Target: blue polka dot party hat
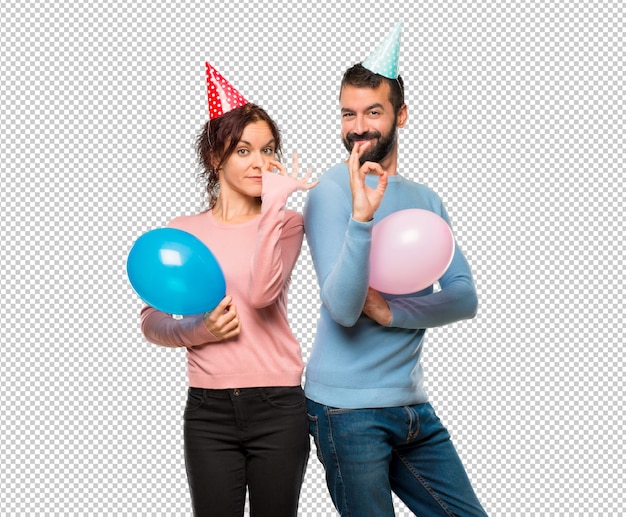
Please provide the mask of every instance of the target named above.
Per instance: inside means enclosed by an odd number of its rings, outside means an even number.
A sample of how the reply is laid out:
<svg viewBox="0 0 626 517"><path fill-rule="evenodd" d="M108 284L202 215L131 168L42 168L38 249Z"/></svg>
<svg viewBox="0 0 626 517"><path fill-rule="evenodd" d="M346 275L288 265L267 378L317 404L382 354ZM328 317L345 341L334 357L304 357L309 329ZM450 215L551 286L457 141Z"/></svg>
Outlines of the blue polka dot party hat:
<svg viewBox="0 0 626 517"><path fill-rule="evenodd" d="M392 31L388 34L383 42L362 62L362 66L377 74L381 75L390 79L396 79L399 74L399 59L400 39L402 26L402 22L398 21Z"/></svg>

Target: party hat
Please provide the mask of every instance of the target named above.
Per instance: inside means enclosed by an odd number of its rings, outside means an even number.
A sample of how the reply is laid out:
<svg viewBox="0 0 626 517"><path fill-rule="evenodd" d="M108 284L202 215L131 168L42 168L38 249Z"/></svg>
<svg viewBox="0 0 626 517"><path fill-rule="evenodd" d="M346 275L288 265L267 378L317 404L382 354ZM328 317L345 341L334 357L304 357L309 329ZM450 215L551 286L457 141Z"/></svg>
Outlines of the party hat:
<svg viewBox="0 0 626 517"><path fill-rule="evenodd" d="M398 68L401 30L402 28L402 22L398 21L393 29L379 46L362 62L362 66L377 74L381 75L390 79L396 79L399 74Z"/></svg>
<svg viewBox="0 0 626 517"><path fill-rule="evenodd" d="M225 113L248 103L248 101L210 64L206 61L206 77L208 98L209 116L210 120L217 118Z"/></svg>

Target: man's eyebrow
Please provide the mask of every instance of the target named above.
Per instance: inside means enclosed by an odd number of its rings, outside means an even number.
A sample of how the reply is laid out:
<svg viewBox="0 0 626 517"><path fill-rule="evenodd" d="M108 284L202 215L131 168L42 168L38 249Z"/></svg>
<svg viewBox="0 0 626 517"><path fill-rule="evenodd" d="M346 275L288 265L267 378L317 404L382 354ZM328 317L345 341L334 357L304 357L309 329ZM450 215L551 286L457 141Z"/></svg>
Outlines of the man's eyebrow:
<svg viewBox="0 0 626 517"><path fill-rule="evenodd" d="M384 106L380 103L375 103L365 108L364 111L369 111L376 108L384 109ZM341 108L341 112L355 112L355 110L348 108Z"/></svg>

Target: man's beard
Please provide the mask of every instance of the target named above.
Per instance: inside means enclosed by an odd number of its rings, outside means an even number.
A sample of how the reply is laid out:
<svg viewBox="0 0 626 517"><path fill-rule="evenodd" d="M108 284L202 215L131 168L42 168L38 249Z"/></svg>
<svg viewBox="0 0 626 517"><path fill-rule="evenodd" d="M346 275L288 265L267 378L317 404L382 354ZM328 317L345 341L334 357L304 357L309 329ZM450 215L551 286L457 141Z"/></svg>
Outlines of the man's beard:
<svg viewBox="0 0 626 517"><path fill-rule="evenodd" d="M388 156L396 142L396 126L394 122L391 130L384 135L376 131L372 131L362 134L351 133L347 134L345 138L341 138L347 151L351 153L354 146L354 142L359 140L363 141L368 140L372 141L369 148L361 155L360 160L361 165L368 161L372 162L379 163ZM377 139L377 143L372 142Z"/></svg>

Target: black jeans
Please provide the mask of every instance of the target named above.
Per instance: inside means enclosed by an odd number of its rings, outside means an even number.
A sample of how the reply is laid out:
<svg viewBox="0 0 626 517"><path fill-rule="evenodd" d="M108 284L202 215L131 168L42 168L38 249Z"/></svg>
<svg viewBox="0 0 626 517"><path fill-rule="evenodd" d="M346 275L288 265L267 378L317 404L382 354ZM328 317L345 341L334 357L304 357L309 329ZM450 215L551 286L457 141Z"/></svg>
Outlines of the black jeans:
<svg viewBox="0 0 626 517"><path fill-rule="evenodd" d="M297 515L298 502L310 449L305 397L301 386L218 390L189 388L184 418L185 462L195 517L234 517L244 515L246 486L249 492L250 512L251 517L293 517Z"/></svg>

